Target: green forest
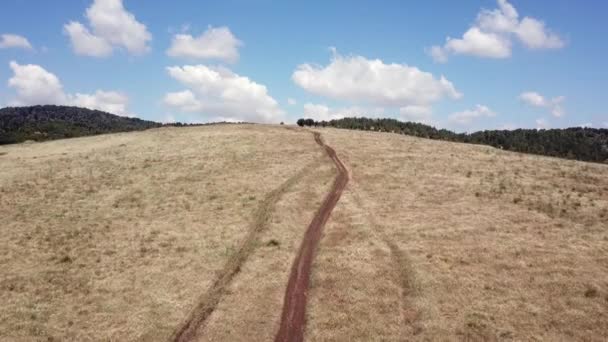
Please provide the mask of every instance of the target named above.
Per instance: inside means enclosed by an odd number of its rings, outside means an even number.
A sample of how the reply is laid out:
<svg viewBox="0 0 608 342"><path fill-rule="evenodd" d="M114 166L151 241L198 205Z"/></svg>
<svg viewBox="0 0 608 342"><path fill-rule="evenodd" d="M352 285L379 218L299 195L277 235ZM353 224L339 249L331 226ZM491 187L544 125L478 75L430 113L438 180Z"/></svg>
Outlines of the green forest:
<svg viewBox="0 0 608 342"><path fill-rule="evenodd" d="M0 109L0 145L23 142L28 140L41 141L101 134L142 130L162 126L160 123L133 118L123 117L96 110L75 107L48 105L42 106L20 107L9 107Z"/></svg>
<svg viewBox="0 0 608 342"><path fill-rule="evenodd" d="M312 119L299 119L296 123L300 126L329 127L349 129L388 132L425 138L467 143L488 145L506 150L571 159L603 163L608 163L608 129L584 128L580 127L561 129L541 129L489 130L470 133L457 133L444 129L437 129L431 126L419 123L403 122L393 119L373 119L361 117L362 118L346 118L328 121L316 121Z"/></svg>

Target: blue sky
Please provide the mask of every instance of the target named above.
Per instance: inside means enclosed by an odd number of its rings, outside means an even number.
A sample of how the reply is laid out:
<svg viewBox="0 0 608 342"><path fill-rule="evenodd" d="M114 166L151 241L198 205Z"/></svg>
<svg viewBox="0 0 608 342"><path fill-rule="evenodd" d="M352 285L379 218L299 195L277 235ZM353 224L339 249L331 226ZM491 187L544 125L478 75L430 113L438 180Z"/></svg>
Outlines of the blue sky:
<svg viewBox="0 0 608 342"><path fill-rule="evenodd" d="M608 47L603 43L608 35L608 26L604 22L608 4L602 2L489 0L449 2L441 1L318 1L296 2L260 0L208 2L197 1L73 0L40 1L30 0L2 0L0 20L0 106L52 103L87 106L159 121L188 121L243 120L263 122L294 121L303 115L325 120L346 115L394 117L403 120L419 121L459 131L521 127L562 127L586 125L608 128L608 112L602 101L608 87Z"/></svg>

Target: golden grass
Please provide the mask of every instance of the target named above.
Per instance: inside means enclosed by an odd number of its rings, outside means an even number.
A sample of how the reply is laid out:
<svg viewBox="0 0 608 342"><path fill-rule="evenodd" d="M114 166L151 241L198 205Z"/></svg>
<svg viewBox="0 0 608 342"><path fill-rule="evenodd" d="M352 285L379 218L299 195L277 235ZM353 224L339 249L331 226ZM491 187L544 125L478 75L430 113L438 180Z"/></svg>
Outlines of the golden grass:
<svg viewBox="0 0 608 342"><path fill-rule="evenodd" d="M197 330L197 339L207 341L271 341L277 330L290 268L304 232L333 181L336 169L308 132L274 126L224 125L206 127L174 128L0 147L0 268L0 340L166 341L197 304L212 305L213 311ZM607 340L608 331L608 166L513 153L487 147L427 140L384 133L321 129L324 138L350 169L352 178L328 222L315 260L308 307L306 337L308 341L499 340ZM216 293L209 290L237 262L237 270Z"/></svg>
<svg viewBox="0 0 608 342"><path fill-rule="evenodd" d="M217 277L247 234L261 201L282 183L319 158L320 151L309 133L290 131L270 126L230 125L192 128L166 128L141 132L1 147L0 192L0 216L3 222L0 237L0 302L0 340L166 340Z"/></svg>
<svg viewBox="0 0 608 342"><path fill-rule="evenodd" d="M608 337L608 166L506 152L488 147L427 140L384 133L321 129L322 135L351 169L352 179L327 226L314 267L309 303L307 339L311 341L340 340L582 340L603 341Z"/></svg>
<svg viewBox="0 0 608 342"><path fill-rule="evenodd" d="M326 193L330 189L336 172L331 162L318 146L319 159L316 167L292 187L277 203L270 223L258 241L258 247L243 266L207 323L199 332L199 341L272 341L278 329L285 291L294 257L300 245L305 231Z"/></svg>

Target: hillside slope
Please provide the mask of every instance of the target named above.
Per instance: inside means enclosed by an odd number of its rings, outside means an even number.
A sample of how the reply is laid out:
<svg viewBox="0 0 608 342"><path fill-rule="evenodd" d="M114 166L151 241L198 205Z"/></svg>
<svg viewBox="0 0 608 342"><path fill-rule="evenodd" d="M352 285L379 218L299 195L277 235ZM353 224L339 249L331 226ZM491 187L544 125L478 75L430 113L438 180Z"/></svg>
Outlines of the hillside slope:
<svg viewBox="0 0 608 342"><path fill-rule="evenodd" d="M334 149L348 171L349 181L327 221L314 256L306 307L305 336L307 341L550 340L605 340L608 335L608 165L511 152L485 146L433 140L395 134L327 128L305 129L278 126L238 124L180 128L166 127L144 131L54 141L42 144L0 145L0 215L5 221L0 239L0 302L0 340L168 341L193 320L196 327L186 341L270 341L278 334L288 281L306 230L332 190L338 170L310 132L320 133L324 143Z"/></svg>
<svg viewBox="0 0 608 342"><path fill-rule="evenodd" d="M320 200L330 186L334 173L332 165L309 133L258 125L217 125L200 127L166 127L137 132L51 141L43 144L17 144L0 146L0 216L3 220L0 242L0 303L0 341L166 341L198 304L215 308L205 327L204 336L213 336L212 340L235 341L237 337L255 336L248 340L270 340L275 333L279 323L284 289L295 251ZM214 285L234 263L247 261L228 283L231 288L214 291Z"/></svg>
<svg viewBox="0 0 608 342"><path fill-rule="evenodd" d="M41 141L101 134L142 130L161 126L161 124L136 118L123 117L101 111L82 108L65 106L45 105L43 106L17 107L9 107L0 109L0 145L22 142L28 140Z"/></svg>
<svg viewBox="0 0 608 342"><path fill-rule="evenodd" d="M485 146L416 138L397 134L325 128L318 128L327 144L333 147L350 170L352 178L329 221L313 267L312 286L309 296L307 341L347 340L356 341L441 341L448 340L493 341L499 340L602 341L608 334L608 165L511 152Z"/></svg>

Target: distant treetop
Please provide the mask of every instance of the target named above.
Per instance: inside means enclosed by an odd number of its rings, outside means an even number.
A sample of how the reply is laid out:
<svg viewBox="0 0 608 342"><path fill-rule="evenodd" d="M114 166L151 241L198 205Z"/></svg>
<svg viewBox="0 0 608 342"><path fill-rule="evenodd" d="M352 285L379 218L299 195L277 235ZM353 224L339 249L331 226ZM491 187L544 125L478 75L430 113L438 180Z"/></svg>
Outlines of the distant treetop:
<svg viewBox="0 0 608 342"><path fill-rule="evenodd" d="M300 126L331 127L349 129L389 132L433 139L488 145L507 150L535 154L602 163L608 163L608 129L585 128L579 127L560 129L543 129L489 130L472 133L457 133L444 129L439 129L425 124L409 122L403 122L393 119L375 119L350 117L337 120L325 121L316 121L312 119L299 119L296 123Z"/></svg>

